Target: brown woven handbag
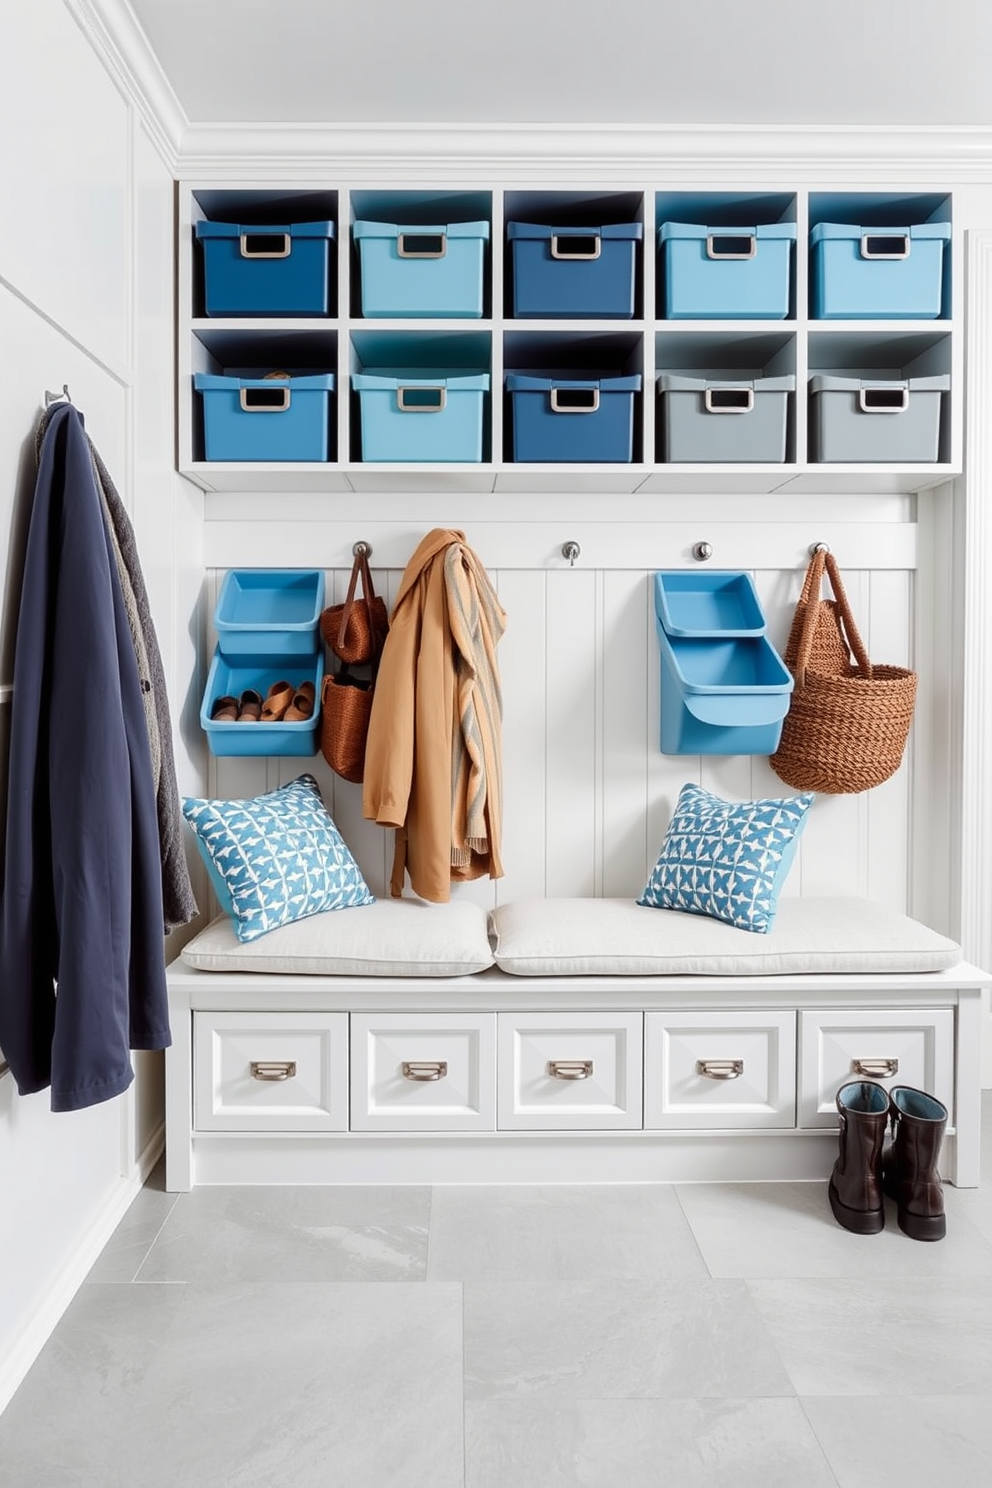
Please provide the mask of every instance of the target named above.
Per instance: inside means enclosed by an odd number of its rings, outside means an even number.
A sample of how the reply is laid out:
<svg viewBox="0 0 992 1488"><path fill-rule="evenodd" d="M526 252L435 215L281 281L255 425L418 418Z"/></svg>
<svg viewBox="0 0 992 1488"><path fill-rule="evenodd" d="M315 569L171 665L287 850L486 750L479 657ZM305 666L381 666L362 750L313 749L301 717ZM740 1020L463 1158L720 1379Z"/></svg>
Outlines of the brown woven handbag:
<svg viewBox="0 0 992 1488"><path fill-rule="evenodd" d="M344 603L327 607L320 616L320 630L325 643L337 658L348 665L368 664L381 647L388 629L388 615L384 601L376 595L366 554L363 550L356 554ZM361 579L361 596L357 591Z"/></svg>
<svg viewBox="0 0 992 1488"><path fill-rule="evenodd" d="M320 750L325 760L333 771L347 781L358 784L363 780L366 745L374 691L374 679L361 679L353 676L346 664L342 666L337 674L325 673L321 694Z"/></svg>
<svg viewBox="0 0 992 1488"><path fill-rule="evenodd" d="M820 550L812 557L797 607L784 658L794 677L794 687L777 750L768 761L781 780L797 789L833 794L858 793L882 783L899 769L914 712L917 683L916 673L901 667L871 664L859 633L833 555ZM833 602L819 598L824 570L829 577L834 596Z"/></svg>

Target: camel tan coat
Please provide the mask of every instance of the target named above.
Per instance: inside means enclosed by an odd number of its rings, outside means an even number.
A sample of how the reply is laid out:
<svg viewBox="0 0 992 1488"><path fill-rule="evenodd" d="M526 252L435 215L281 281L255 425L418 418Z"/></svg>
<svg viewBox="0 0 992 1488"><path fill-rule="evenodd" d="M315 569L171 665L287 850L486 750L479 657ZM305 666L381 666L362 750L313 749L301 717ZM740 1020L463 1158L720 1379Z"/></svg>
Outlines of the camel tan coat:
<svg viewBox="0 0 992 1488"><path fill-rule="evenodd" d="M502 876L500 846L502 819L501 744L502 703L495 649L507 622L487 573L459 530L434 529L424 538L409 561L397 595L377 676L366 751L363 790L363 816L397 830L390 893L399 898L408 872L413 892L431 902L447 902L452 882Z"/></svg>

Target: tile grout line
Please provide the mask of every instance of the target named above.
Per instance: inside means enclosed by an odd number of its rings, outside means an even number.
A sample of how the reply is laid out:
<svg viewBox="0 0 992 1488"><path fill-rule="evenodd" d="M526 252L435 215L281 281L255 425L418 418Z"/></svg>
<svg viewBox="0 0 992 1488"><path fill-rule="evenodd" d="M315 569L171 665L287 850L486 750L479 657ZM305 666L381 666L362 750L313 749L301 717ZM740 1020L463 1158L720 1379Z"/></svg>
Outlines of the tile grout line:
<svg viewBox="0 0 992 1488"><path fill-rule="evenodd" d="M179 1202L181 1195L177 1193L165 1216L148 1245L144 1255L129 1283L131 1285L137 1284L140 1273L147 1262L154 1247L161 1235L167 1223Z"/></svg>
<svg viewBox="0 0 992 1488"><path fill-rule="evenodd" d="M840 1480L834 1470L833 1465L810 1417L806 1408L806 1399L797 1393L795 1398L812 1435L820 1451L825 1465L837 1488L841 1488Z"/></svg>

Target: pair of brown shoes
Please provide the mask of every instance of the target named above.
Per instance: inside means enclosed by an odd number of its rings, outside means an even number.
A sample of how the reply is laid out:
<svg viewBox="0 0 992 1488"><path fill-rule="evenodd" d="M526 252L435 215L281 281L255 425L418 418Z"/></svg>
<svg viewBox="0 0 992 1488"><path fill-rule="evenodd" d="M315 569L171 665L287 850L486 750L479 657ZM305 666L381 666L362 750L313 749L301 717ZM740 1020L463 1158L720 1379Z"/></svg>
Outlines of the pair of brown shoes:
<svg viewBox="0 0 992 1488"><path fill-rule="evenodd" d="M287 681L280 680L271 685L261 709L261 721L291 723L305 721L312 716L315 700L315 683L306 680L297 688Z"/></svg>
<svg viewBox="0 0 992 1488"><path fill-rule="evenodd" d="M215 700L211 713L211 720L218 722L255 722L260 718L263 705L263 700L260 693L253 689L247 689L238 697L231 695L220 696Z"/></svg>

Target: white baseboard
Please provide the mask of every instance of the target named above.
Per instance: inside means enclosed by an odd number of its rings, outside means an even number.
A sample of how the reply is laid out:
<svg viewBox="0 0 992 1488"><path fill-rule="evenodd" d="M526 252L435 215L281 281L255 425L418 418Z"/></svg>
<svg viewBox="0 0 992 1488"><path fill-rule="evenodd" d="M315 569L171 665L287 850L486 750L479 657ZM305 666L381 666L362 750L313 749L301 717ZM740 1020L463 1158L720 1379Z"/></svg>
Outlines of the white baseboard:
<svg viewBox="0 0 992 1488"><path fill-rule="evenodd" d="M0 1414L4 1410L19 1387L98 1257L158 1160L164 1148L165 1128L162 1123L144 1149L133 1172L121 1178L88 1231L74 1248L71 1256L60 1275L53 1278L45 1303L34 1315L29 1324L0 1363Z"/></svg>

